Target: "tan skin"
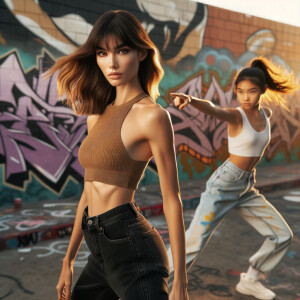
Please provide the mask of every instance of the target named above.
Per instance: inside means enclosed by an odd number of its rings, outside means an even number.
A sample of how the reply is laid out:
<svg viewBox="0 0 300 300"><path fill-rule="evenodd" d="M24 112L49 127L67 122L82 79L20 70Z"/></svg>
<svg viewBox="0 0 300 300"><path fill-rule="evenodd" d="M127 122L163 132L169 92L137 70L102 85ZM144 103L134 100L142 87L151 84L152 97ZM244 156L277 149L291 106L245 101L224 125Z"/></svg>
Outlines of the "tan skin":
<svg viewBox="0 0 300 300"><path fill-rule="evenodd" d="M154 156L158 170L163 200L163 210L168 224L170 240L174 262L174 284L169 299L174 300L188 300L187 279L185 263L185 235L182 210L178 180L175 154L173 130L169 114L150 98L146 97L133 105L122 126L121 137L130 157L136 160L141 160L145 161ZM79 203L69 246L64 260L60 277L57 286L58 300L70 299L70 289L72 281L73 267L75 257L83 238L81 227L81 220L84 208L88 205L89 211L89 216L99 215L119 205L133 201L134 195L134 190L111 185L99 182L85 182L82 196ZM97 64L110 84L116 87L116 97L113 105L120 105L133 98L143 91L138 78L139 62L146 58L147 52L140 52L125 45L115 37L111 37L108 42L108 49L105 48L105 43L96 51ZM93 115L87 117L88 132L90 131L101 116Z"/></svg>
<svg viewBox="0 0 300 300"><path fill-rule="evenodd" d="M216 107L211 101L199 99L180 93L171 93L170 95L173 100L175 105L181 109L190 104L194 107L202 112L213 116L222 121L228 122L228 133L230 137L235 137L239 135L242 129L242 125L243 125L241 113L235 108L224 108ZM266 112L266 115L270 118L272 114L271 110L269 108L261 108L260 103L260 96L266 91L261 89L261 87L248 80L244 80L239 82L236 88L238 100L250 123L253 128L254 129L259 132L264 130L266 126L266 121L262 109ZM261 159L261 157L245 157L232 154L229 154L230 161L240 168L246 171L252 171Z"/></svg>

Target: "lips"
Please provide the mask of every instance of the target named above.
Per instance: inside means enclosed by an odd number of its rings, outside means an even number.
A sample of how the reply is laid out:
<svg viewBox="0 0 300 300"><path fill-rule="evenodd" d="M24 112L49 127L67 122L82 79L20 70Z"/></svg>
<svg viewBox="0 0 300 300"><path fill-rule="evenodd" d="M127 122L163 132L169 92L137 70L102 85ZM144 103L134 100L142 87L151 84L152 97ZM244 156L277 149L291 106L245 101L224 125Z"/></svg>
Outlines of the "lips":
<svg viewBox="0 0 300 300"><path fill-rule="evenodd" d="M117 79L121 77L123 75L120 73L109 73L108 76L112 79Z"/></svg>

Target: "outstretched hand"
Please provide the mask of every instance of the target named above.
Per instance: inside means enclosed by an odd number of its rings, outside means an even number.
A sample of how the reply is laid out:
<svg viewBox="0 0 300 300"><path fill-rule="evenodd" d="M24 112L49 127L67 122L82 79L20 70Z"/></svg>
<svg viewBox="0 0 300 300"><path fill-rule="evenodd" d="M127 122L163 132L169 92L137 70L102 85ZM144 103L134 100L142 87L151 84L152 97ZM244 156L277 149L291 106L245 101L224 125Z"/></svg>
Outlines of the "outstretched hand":
<svg viewBox="0 0 300 300"><path fill-rule="evenodd" d="M192 96L181 93L170 93L170 95L171 99L176 107L179 107L180 110L188 105L191 101Z"/></svg>

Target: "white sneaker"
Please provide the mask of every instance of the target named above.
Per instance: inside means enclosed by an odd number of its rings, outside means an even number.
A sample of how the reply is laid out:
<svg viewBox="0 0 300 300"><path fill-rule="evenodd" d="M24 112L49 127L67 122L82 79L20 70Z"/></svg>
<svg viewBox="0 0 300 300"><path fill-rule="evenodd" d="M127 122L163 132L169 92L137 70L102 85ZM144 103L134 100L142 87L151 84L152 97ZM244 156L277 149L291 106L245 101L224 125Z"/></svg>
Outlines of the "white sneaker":
<svg viewBox="0 0 300 300"><path fill-rule="evenodd" d="M245 295L249 295L253 296L258 299L265 300L270 300L275 298L276 294L262 285L260 282L245 273L241 273L240 276L240 280L238 284L236 286L236 290L240 293Z"/></svg>

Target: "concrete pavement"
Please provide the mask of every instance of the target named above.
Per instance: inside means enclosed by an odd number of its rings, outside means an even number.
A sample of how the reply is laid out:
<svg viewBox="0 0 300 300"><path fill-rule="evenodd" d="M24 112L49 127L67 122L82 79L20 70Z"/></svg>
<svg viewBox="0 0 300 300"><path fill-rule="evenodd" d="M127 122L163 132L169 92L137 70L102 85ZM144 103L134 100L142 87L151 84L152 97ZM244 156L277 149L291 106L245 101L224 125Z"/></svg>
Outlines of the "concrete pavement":
<svg viewBox="0 0 300 300"><path fill-rule="evenodd" d="M235 286L239 279L239 273L247 270L249 257L262 245L263 238L234 211L231 211L214 233L208 245L188 273L189 284L188 289L190 300L218 300L222 299L245 300L255 300L255 298L241 295L235 291ZM26 300L50 300L57 299L55 287L60 274L62 262L69 242L69 236L49 240L33 246L4 250L0 254L0 299L11 300L19 299ZM299 220L300 202L300 187L293 189L276 190L264 193L266 197L279 211L290 226L294 234L294 240L283 259L275 269L264 281L265 285L273 290L277 295L276 300L300 300L300 224ZM89 252L84 241L77 254L74 266L74 275L73 282L75 282L86 263ZM162 236L167 248L169 242L166 221L163 214L147 218L151 224L156 227ZM187 228L191 222L195 209L184 209L184 221Z"/></svg>
<svg viewBox="0 0 300 300"><path fill-rule="evenodd" d="M78 201L78 198L71 198L67 199L54 201L41 201L37 203L28 204L24 204L21 209L7 208L0 209L0 250L27 247L27 246L36 245L39 241L43 241L55 238L67 236L71 234ZM294 163L260 168L257 168L257 180L256 187L263 192L272 191L279 189L285 189L300 186L300 163ZM150 185L137 189L135 196L135 200L139 205L143 214L147 217L161 215L163 212L162 199L159 185ZM182 181L180 185L183 205L184 209L193 209L198 205L200 193L205 189L206 179L196 179L198 180Z"/></svg>

